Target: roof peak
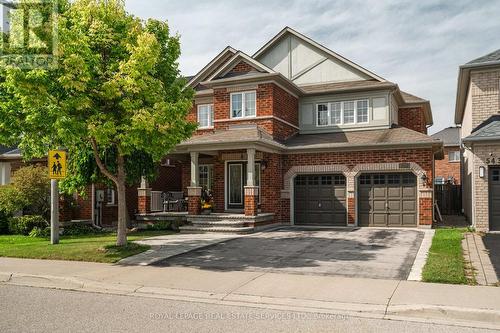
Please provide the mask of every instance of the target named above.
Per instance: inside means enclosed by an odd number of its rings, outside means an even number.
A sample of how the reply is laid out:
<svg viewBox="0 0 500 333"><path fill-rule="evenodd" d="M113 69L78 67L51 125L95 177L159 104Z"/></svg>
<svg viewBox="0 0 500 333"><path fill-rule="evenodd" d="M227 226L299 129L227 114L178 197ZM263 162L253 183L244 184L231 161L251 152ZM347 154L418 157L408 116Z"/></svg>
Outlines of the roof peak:
<svg viewBox="0 0 500 333"><path fill-rule="evenodd" d="M466 65L481 64L487 64L491 62L495 62L500 61L500 48L496 50L491 52L487 54L472 60L466 63Z"/></svg>

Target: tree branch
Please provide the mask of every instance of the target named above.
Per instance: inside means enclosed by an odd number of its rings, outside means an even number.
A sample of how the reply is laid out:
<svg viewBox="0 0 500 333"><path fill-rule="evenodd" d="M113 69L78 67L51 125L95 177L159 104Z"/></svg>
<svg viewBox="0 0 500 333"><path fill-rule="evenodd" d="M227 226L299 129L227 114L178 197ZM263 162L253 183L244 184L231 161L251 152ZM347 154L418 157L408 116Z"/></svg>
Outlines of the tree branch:
<svg viewBox="0 0 500 333"><path fill-rule="evenodd" d="M97 145L97 144L94 138L90 138L90 140L96 162L99 168L102 173L116 184L118 184L118 178L109 171L104 164L101 159L98 152Z"/></svg>

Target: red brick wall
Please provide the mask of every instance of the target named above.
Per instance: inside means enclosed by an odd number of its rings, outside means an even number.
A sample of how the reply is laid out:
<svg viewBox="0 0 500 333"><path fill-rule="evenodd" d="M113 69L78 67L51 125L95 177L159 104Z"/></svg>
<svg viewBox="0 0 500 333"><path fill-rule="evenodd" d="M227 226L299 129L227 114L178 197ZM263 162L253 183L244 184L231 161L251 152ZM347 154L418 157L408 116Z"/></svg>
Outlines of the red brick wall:
<svg viewBox="0 0 500 333"><path fill-rule="evenodd" d="M242 61L241 61L233 67L228 73L228 74L239 73L246 73L254 71L258 71L255 68L246 62Z"/></svg>
<svg viewBox="0 0 500 333"><path fill-rule="evenodd" d="M427 130L424 112L424 107L415 107L413 108L400 108L398 114L398 124L401 126L406 127L415 131L427 134Z"/></svg>
<svg viewBox="0 0 500 333"><path fill-rule="evenodd" d="M433 202L432 198L420 198L419 201L419 224L422 225L432 225L433 207Z"/></svg>
<svg viewBox="0 0 500 333"><path fill-rule="evenodd" d="M461 183L461 166L460 162L449 162L449 157L448 153L452 151L460 151L460 149L457 145L457 147L444 147L444 160L435 160L435 177L443 177L447 180L450 176L455 178L457 186Z"/></svg>

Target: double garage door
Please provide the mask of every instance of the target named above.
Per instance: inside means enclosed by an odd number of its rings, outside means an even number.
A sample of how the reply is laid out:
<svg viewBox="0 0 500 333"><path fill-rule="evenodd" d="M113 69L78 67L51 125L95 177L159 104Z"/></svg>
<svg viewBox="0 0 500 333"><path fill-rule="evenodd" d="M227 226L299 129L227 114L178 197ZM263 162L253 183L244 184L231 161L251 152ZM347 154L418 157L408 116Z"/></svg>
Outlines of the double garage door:
<svg viewBox="0 0 500 333"><path fill-rule="evenodd" d="M416 177L411 173L390 173L388 174L363 174L358 177L357 201L358 205L358 226L417 226L417 198ZM347 226L346 191L346 178L342 175L333 174L331 175L300 175L296 177L294 191L294 223L299 225Z"/></svg>

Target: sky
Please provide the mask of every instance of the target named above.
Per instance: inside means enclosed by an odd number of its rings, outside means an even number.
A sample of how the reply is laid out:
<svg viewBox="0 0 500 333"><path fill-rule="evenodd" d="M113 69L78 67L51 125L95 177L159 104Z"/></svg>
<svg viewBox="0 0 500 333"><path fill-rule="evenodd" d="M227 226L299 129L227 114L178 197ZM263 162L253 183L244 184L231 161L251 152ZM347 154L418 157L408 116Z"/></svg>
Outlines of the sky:
<svg viewBox="0 0 500 333"><path fill-rule="evenodd" d="M384 78L399 85L400 89L429 100L433 111L434 124L429 133L434 133L453 124L458 70L460 65L500 48L500 0L452 0L446 1L414 0L410 1L368 0L280 0L126 0L127 10L143 19L154 18L168 21L171 31L180 35L182 52L179 62L182 75L194 75L228 45L251 55L287 25Z"/></svg>

